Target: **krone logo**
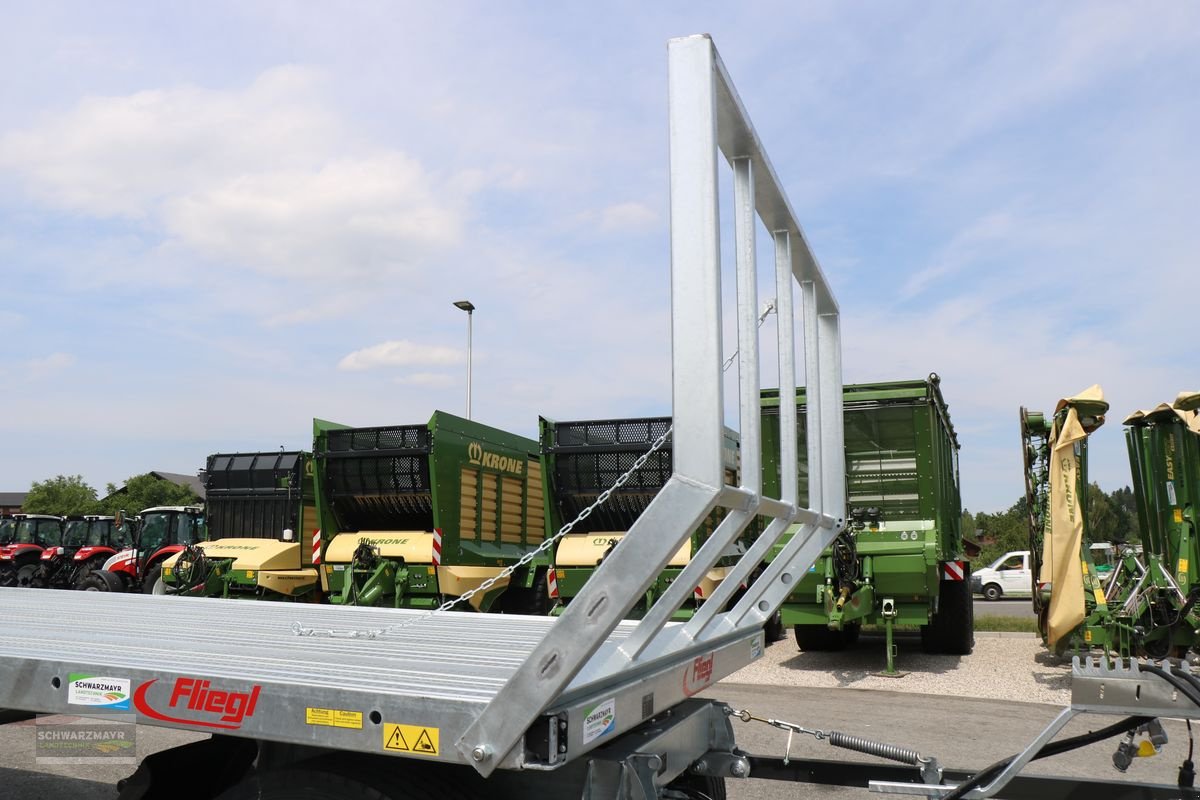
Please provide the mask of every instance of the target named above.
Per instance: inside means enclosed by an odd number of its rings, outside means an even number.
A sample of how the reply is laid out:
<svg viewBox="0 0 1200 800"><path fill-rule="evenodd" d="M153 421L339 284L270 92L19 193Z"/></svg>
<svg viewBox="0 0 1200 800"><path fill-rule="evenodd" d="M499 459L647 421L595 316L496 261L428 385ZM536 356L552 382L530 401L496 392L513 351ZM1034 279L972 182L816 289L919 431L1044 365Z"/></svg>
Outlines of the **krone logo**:
<svg viewBox="0 0 1200 800"><path fill-rule="evenodd" d="M524 474L524 464L522 460L485 451L479 442L471 442L468 447L468 457L471 464L485 468L514 473L519 475Z"/></svg>

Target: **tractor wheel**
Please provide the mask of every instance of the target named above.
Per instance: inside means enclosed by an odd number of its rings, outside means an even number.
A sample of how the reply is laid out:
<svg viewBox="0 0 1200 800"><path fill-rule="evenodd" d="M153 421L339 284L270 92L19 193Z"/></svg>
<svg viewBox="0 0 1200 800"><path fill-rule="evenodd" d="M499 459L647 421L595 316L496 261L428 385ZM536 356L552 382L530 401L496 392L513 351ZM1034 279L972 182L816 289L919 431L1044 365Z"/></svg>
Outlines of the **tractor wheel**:
<svg viewBox="0 0 1200 800"><path fill-rule="evenodd" d="M955 655L968 655L973 651L974 639L973 597L970 588L970 568L968 564L962 581L939 581L939 595L938 610L929 624L921 627L922 646L925 652Z"/></svg>
<svg viewBox="0 0 1200 800"><path fill-rule="evenodd" d="M76 585L77 589L88 591L113 592L126 592L126 587L121 577L107 570L98 570L87 574L80 579Z"/></svg>
<svg viewBox="0 0 1200 800"><path fill-rule="evenodd" d="M983 588L982 593L985 600L991 601L995 601L1000 599L1003 593L1001 588L998 584L990 583Z"/></svg>
<svg viewBox="0 0 1200 800"><path fill-rule="evenodd" d="M48 572L44 567L40 567L30 579L28 585L31 588L49 588L49 579Z"/></svg>
<svg viewBox="0 0 1200 800"><path fill-rule="evenodd" d="M15 575L15 586L24 588L30 587L34 578L38 573L40 565L36 562L27 563L17 567Z"/></svg>
<svg viewBox="0 0 1200 800"><path fill-rule="evenodd" d="M147 594L165 594L165 589L161 592L155 591L156 584L162 583L162 561L152 566L145 576L142 585L142 593Z"/></svg>
<svg viewBox="0 0 1200 800"><path fill-rule="evenodd" d="M798 625L793 627L796 642L801 650L810 651L831 651L844 649L846 642L842 631L830 630L826 625L814 624Z"/></svg>
<svg viewBox="0 0 1200 800"><path fill-rule="evenodd" d="M10 564L0 565L0 587L9 587L15 585L15 568Z"/></svg>

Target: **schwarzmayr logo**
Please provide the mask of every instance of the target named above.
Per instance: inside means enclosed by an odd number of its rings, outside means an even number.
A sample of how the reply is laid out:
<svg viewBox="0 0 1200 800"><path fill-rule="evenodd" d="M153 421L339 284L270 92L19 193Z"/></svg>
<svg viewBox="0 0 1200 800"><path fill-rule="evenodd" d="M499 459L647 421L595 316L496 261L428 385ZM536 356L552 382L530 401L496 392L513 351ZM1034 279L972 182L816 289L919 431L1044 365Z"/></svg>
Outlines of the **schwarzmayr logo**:
<svg viewBox="0 0 1200 800"><path fill-rule="evenodd" d="M68 688L68 704L108 710L130 710L131 682L128 678L120 678L82 674L70 674Z"/></svg>
<svg viewBox="0 0 1200 800"><path fill-rule="evenodd" d="M479 442L471 442L468 447L468 457L471 464L477 466L502 471L512 472L519 475L524 474L524 460L500 455L486 451Z"/></svg>

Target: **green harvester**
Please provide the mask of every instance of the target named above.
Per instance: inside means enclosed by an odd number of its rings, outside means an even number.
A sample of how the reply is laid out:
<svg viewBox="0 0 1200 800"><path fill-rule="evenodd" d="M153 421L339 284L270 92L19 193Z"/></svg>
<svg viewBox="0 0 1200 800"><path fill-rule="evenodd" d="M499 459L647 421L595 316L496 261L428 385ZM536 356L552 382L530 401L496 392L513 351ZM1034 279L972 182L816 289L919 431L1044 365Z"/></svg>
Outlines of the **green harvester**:
<svg viewBox="0 0 1200 800"><path fill-rule="evenodd" d="M896 675L894 626L920 626L922 645L927 652L969 654L974 645L970 568L964 557L958 466L959 445L940 388L937 374L925 379L844 386L845 463L848 501L847 528L813 565L781 608L782 624L793 627L798 646L806 650L836 650L856 641L862 624L882 625L887 637L887 675ZM779 404L781 399L777 390L765 390L762 395L764 492L778 493L781 470L778 462ZM808 503L805 392L800 388L795 395L799 413L799 486L801 506Z"/></svg>

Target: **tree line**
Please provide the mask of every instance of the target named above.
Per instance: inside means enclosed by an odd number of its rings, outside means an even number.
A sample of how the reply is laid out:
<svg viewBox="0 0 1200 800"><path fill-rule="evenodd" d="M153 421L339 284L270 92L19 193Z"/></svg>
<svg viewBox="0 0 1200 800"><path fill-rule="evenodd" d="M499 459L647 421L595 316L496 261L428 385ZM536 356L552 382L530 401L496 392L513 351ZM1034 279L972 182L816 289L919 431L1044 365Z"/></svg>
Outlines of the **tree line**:
<svg viewBox="0 0 1200 800"><path fill-rule="evenodd" d="M22 513L62 516L85 515L89 514L114 515L119 511L135 514L146 508L158 506L198 505L201 500L190 487L174 483L148 473L131 477L121 486L108 482L104 498L79 475L69 476L60 475L46 480L33 482L22 506Z"/></svg>
<svg viewBox="0 0 1200 800"><path fill-rule="evenodd" d="M971 561L977 567L987 565L1006 552L1029 549L1029 532L1026 500L1024 495L1006 511L993 513L963 511L962 528L965 537L983 545L982 553ZM1106 494L1097 484L1091 483L1087 491L1088 536L1092 542L1122 542L1138 539L1137 513L1133 490L1127 486Z"/></svg>

